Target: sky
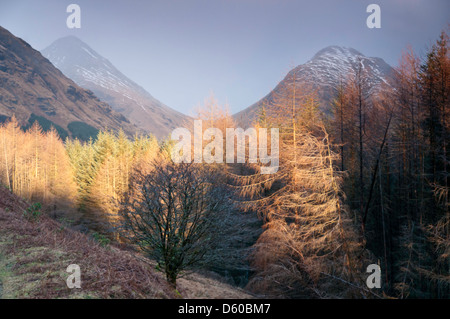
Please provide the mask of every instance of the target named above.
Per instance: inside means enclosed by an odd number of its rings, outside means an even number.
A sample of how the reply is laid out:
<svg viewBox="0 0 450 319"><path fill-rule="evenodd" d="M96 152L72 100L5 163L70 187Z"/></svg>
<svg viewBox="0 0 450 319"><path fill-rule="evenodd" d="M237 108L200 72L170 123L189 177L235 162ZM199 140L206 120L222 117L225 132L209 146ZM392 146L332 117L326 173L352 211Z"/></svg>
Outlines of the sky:
<svg viewBox="0 0 450 319"><path fill-rule="evenodd" d="M192 115L212 92L222 106L227 104L233 114L255 103L271 91L290 69L311 59L317 51L330 45L339 45L353 48L368 56L382 58L392 66L396 66L403 50L409 45L422 56L438 37L441 31L450 27L450 0L317 0L313 1L287 0L132 0L125 1L111 0L0 0L0 25L27 42L35 49L42 50L59 38L69 35L77 36L114 65L123 73L163 103L185 114ZM81 29L69 29L66 24L67 14L66 9L73 2L81 7ZM366 19L371 13L366 12L367 6L373 3L379 5L381 10L381 28L368 29Z"/></svg>

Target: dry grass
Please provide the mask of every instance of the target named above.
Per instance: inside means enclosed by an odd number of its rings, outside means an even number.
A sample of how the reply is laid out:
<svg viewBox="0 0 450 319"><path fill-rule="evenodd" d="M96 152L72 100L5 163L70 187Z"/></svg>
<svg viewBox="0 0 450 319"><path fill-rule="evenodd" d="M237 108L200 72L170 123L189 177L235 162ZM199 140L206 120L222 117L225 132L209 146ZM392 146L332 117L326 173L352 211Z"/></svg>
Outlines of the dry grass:
<svg viewBox="0 0 450 319"><path fill-rule="evenodd" d="M28 205L13 195L1 186L0 195L0 280L2 284L2 298L176 298L176 294L161 277L157 275L145 264L137 260L131 253L123 251L111 246L104 247L83 234L70 230L46 216L41 216L38 221L30 221L24 218L23 212ZM69 264L78 264L81 269L82 289L69 289L66 284L66 280L69 275L65 270Z"/></svg>
<svg viewBox="0 0 450 319"><path fill-rule="evenodd" d="M183 297L189 299L249 299L257 297L241 289L229 285L220 281L222 280L213 274L207 273L203 274L195 273L191 273L182 277L177 280L177 288Z"/></svg>
<svg viewBox="0 0 450 319"><path fill-rule="evenodd" d="M0 185L0 298L170 298L252 298L249 294L211 278L194 273L178 280L177 291L167 284L163 274L155 270L152 262L136 256L132 253L111 245L104 247L90 237L65 227L47 216L42 216L36 221L30 221L24 217L23 212L29 205ZM81 289L69 289L65 283L70 274L65 271L69 264L78 264L81 270Z"/></svg>
<svg viewBox="0 0 450 319"><path fill-rule="evenodd" d="M0 219L7 219L0 226L0 247L2 263L9 280L2 279L3 285L3 297L18 298L173 298L177 296L163 279L151 272L148 267L135 259L131 254L112 247L102 247L97 243L84 235L62 227L54 221L44 216L37 222L31 222L24 219L17 213L0 209ZM66 280L69 275L65 270L69 264L79 264L81 271L82 289L69 289L66 284Z"/></svg>

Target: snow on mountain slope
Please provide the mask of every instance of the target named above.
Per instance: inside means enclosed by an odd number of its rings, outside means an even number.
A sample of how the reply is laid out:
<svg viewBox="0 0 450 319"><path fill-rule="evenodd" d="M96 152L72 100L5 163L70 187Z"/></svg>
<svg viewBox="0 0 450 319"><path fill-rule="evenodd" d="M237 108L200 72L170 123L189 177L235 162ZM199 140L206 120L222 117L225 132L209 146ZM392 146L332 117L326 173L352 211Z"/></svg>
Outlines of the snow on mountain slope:
<svg viewBox="0 0 450 319"><path fill-rule="evenodd" d="M111 129L116 130L123 129L126 134L132 136L141 130L131 123L124 115L114 111L111 106L101 101L91 92L77 85L70 79L65 76L39 52L35 50L27 43L21 39L16 37L7 30L0 26L0 118L6 119L14 115L22 126L33 123L36 119L45 120L58 129L61 137L66 136L85 138L97 129ZM60 60L68 60L62 56ZM89 127L94 130L85 131Z"/></svg>
<svg viewBox="0 0 450 319"><path fill-rule="evenodd" d="M382 84L389 84L392 71L393 70L383 59L374 57L367 57L358 51L352 48L337 46L329 46L316 53L313 58L305 63L294 68L288 74L271 92L262 99L251 106L233 116L241 126L249 126L253 120L257 118L259 110L262 105L269 105L278 91L295 75L296 83L305 83L317 90L319 97L320 107L325 113L329 112L329 108L330 102L334 95L336 87L350 75L355 74L359 63L362 69L367 75L367 85L370 91L376 90L380 88Z"/></svg>
<svg viewBox="0 0 450 319"><path fill-rule="evenodd" d="M330 46L321 50L310 60L306 63L297 67L293 70L299 78L309 77L317 84L330 86L334 86L339 83L340 78L352 73L357 69L358 63L361 63L362 69L367 71L369 75L369 84L372 88L383 83L387 83L387 79L392 68L380 58L370 58L365 56L356 50L351 48L335 46Z"/></svg>
<svg viewBox="0 0 450 319"><path fill-rule="evenodd" d="M160 138L166 137L176 127L183 126L188 117L168 107L156 99L141 87L124 75L107 60L82 41L74 36L69 36L57 40L41 52L47 58L68 77L82 87L91 90L102 100L111 105L113 109L123 114L133 123L145 131L153 134Z"/></svg>

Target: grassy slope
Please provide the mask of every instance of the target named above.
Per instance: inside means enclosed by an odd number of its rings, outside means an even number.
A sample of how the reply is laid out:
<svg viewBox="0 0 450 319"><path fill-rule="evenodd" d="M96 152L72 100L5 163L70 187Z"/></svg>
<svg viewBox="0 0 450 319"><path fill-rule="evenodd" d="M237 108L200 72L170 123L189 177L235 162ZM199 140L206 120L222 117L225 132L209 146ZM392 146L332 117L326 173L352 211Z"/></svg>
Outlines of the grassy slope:
<svg viewBox="0 0 450 319"><path fill-rule="evenodd" d="M46 216L41 216L38 221L30 221L23 216L23 212L29 205L12 194L0 185L0 298L177 298L181 297L188 298L250 298L248 294L215 280L195 273L179 280L178 285L179 294L167 284L162 274L155 271L150 262L143 261L141 256L139 260L131 253L112 246L103 247L88 236L72 230ZM81 269L81 289L69 289L66 284L66 280L69 275L65 270L69 264L78 264Z"/></svg>

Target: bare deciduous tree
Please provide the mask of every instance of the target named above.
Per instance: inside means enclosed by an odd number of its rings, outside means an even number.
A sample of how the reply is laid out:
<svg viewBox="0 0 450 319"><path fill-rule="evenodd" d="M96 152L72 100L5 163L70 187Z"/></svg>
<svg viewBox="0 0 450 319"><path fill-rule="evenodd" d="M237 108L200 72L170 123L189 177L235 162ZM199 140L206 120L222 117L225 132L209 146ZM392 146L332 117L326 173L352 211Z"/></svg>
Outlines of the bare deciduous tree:
<svg viewBox="0 0 450 319"><path fill-rule="evenodd" d="M225 219L231 204L226 189L222 186L216 172L205 165L191 164L175 164L169 159L160 157L154 160L153 170L146 174L136 172L131 179L130 191L124 199L119 213L122 218L122 234L141 249L146 254L157 261L164 270L167 280L175 286L177 277L181 271L202 264L206 253L213 248L220 233L219 225L221 220Z"/></svg>

